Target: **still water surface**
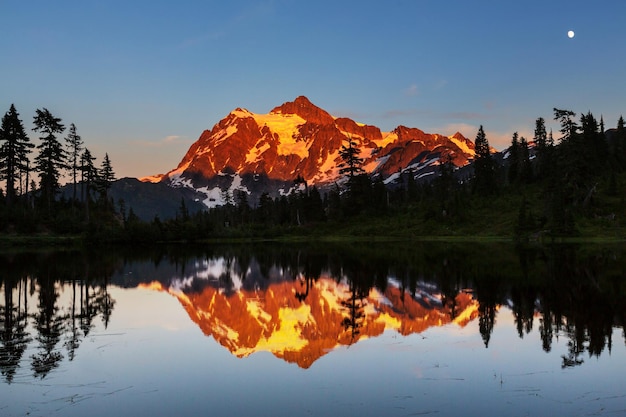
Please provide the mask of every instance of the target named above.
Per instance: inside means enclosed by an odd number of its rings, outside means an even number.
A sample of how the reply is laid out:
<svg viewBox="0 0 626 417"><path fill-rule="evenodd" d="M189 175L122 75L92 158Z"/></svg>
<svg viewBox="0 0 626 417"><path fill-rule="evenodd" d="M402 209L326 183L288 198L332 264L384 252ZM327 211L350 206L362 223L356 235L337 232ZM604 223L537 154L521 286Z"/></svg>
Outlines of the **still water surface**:
<svg viewBox="0 0 626 417"><path fill-rule="evenodd" d="M216 415L221 416L475 416L549 416L626 415L626 354L623 324L626 317L626 254L623 247L562 246L519 250L506 245L374 244L367 245L308 247L258 246L159 248L150 251L133 249L82 252L22 253L0 254L0 334L0 416Z"/></svg>

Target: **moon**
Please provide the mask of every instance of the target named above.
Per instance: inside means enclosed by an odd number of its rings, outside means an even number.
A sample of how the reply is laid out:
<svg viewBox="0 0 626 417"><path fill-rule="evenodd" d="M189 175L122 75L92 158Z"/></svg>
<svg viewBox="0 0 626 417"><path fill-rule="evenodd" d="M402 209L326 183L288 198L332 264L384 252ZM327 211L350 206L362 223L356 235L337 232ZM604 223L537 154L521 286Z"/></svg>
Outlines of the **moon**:
<svg viewBox="0 0 626 417"><path fill-rule="evenodd" d="M567 33L568 38L574 38L575 34L576 33L572 30L569 30Z"/></svg>

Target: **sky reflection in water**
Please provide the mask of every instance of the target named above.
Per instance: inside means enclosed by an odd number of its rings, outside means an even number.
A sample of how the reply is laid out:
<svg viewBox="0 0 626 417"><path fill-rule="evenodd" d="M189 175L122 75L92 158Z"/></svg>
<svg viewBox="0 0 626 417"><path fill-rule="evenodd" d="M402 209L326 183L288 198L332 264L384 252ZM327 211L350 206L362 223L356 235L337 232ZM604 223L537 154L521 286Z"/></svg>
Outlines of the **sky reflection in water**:
<svg viewBox="0 0 626 417"><path fill-rule="evenodd" d="M239 359L189 317L200 310L185 309L178 294L193 295L193 291L177 288L172 293L122 284L120 277L136 274L146 266L131 262L124 265L114 274L107 293L116 302L106 330L100 316L93 321L94 326L80 343L73 360L69 362L66 341L67 329L56 347L65 357L42 378L35 378L29 362L39 349L35 331L10 385L3 377L0 390L0 415L15 416L21 415L98 416L117 415L282 415L389 416L423 415L612 415L626 412L625 376L626 354L623 330L615 326L612 332L610 354L607 347L598 357L585 352L578 357L584 361L580 366L563 367L563 356L568 356L570 339L564 332L554 334L550 353L542 349L539 315L535 315L530 332L519 338L513 311L507 307L499 307L487 348L476 316L465 324L449 323L405 336L393 330L350 344L339 344L304 368L262 350ZM71 285L57 283L59 313L68 314L73 295ZM37 291L29 297L28 306L31 314L37 310ZM151 275L135 278L147 284L153 281ZM440 294L439 288L433 288L433 294Z"/></svg>

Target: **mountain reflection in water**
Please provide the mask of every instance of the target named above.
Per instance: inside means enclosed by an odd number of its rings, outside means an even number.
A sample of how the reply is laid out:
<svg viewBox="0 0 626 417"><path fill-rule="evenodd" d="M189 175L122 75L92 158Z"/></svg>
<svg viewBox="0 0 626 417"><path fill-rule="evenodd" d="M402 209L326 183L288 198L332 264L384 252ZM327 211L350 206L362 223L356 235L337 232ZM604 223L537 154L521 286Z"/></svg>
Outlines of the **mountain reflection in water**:
<svg viewBox="0 0 626 417"><path fill-rule="evenodd" d="M392 279L383 292L376 288L357 290L344 278L338 279L323 275L309 283L301 275L297 279L270 284L267 288L249 291L239 287L234 293L225 292L221 287L206 286L202 291L188 291L176 285L167 289L157 282L140 286L168 292L177 297L193 321L200 327L205 334L212 337L236 356L243 357L259 351L268 351L289 362L294 362L303 368L309 368L314 361L340 345L349 345L366 338L378 336L388 329L392 329L404 335L421 332L432 326L440 326L453 322L463 325L477 316L478 304L466 293L460 292L453 301L460 315L456 315L449 305L443 305L440 295L435 287L421 284L413 295L405 293ZM190 282L193 287L198 283Z"/></svg>
<svg viewBox="0 0 626 417"><path fill-rule="evenodd" d="M71 361L98 319L105 328L115 314L116 301L109 295L109 286L165 291L175 297L204 334L211 337L236 356L244 357L263 350L305 369L337 347L351 345L391 330L403 335L425 332L428 328L452 323L461 327L476 319L484 344L488 348L500 307L512 310L519 337L524 338L537 322L543 350L549 352L556 337L567 337L568 353L562 356L562 368L584 364L585 357L611 351L613 328L624 324L626 313L626 267L622 247L594 248L559 246L518 250L507 246L416 244L392 246L368 245L321 247L250 246L165 248L142 252L136 250L93 252L13 253L0 256L2 286L0 306L0 368L4 381L10 385L19 369L30 369L31 377L44 379L55 369Z"/></svg>

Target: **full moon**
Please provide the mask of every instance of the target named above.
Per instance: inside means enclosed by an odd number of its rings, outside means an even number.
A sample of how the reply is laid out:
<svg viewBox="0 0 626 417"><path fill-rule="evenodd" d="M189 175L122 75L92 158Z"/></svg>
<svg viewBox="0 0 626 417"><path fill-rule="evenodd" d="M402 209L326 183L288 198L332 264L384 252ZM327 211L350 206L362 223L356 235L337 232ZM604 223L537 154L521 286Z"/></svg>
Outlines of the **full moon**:
<svg viewBox="0 0 626 417"><path fill-rule="evenodd" d="M567 33L567 35L569 38L573 38L575 36L575 32L573 30L569 30Z"/></svg>

